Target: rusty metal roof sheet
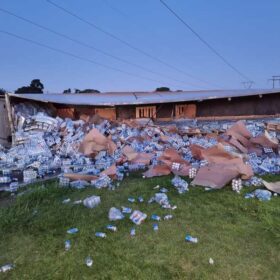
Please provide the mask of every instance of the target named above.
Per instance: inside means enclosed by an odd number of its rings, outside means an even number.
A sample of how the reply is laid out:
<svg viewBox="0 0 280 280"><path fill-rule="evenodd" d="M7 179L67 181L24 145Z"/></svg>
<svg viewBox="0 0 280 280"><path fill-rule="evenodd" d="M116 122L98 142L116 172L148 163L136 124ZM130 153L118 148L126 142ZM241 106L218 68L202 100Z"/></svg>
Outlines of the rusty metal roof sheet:
<svg viewBox="0 0 280 280"><path fill-rule="evenodd" d="M55 103L59 104L78 105L112 106L119 105L137 105L144 104L167 103L174 102L195 101L199 101L213 99L229 98L269 94L276 93L280 93L280 89L243 89L239 90L214 90L170 92L112 92L88 94L37 94L18 94L10 93L9 96L14 97L36 101Z"/></svg>

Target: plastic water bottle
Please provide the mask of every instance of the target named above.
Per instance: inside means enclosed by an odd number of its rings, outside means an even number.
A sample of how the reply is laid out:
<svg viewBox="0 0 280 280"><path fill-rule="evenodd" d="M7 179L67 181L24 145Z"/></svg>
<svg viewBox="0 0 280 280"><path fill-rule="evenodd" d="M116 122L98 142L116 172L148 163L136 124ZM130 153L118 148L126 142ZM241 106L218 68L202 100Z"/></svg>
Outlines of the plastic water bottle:
<svg viewBox="0 0 280 280"><path fill-rule="evenodd" d="M132 228L130 232L130 236L132 236L132 237L136 235L136 229L134 228Z"/></svg>
<svg viewBox="0 0 280 280"><path fill-rule="evenodd" d="M93 261L92 258L88 256L85 260L85 264L89 267L91 267L93 265Z"/></svg>
<svg viewBox="0 0 280 280"><path fill-rule="evenodd" d="M124 207L122 207L122 213L128 214L132 213L132 208Z"/></svg>
<svg viewBox="0 0 280 280"><path fill-rule="evenodd" d="M159 221L161 220L161 217L155 214L154 213L151 217L152 220Z"/></svg>
<svg viewBox="0 0 280 280"><path fill-rule="evenodd" d="M106 238L106 233L100 232L96 232L95 235L96 237L105 238Z"/></svg>
<svg viewBox="0 0 280 280"><path fill-rule="evenodd" d="M153 229L154 231L158 231L159 227L158 228L158 224L154 223L156 224L153 224Z"/></svg>
<svg viewBox="0 0 280 280"><path fill-rule="evenodd" d="M267 190L257 189L254 191L254 195L261 201L267 201L271 200L272 193L269 191Z"/></svg>
<svg viewBox="0 0 280 280"><path fill-rule="evenodd" d="M67 232L69 234L74 234L78 232L79 231L78 228L70 228L72 229L68 229Z"/></svg>
<svg viewBox="0 0 280 280"><path fill-rule="evenodd" d="M6 272L13 269L15 266L12 264L6 264L0 267L0 272Z"/></svg>
<svg viewBox="0 0 280 280"><path fill-rule="evenodd" d="M113 225L107 225L106 228L111 231L116 232L117 231L117 227Z"/></svg>
<svg viewBox="0 0 280 280"><path fill-rule="evenodd" d="M69 198L65 199L61 202L64 204L66 204L70 202L72 200Z"/></svg>
<svg viewBox="0 0 280 280"><path fill-rule="evenodd" d="M169 220L173 218L173 215L165 215L164 218L164 220Z"/></svg>
<svg viewBox="0 0 280 280"><path fill-rule="evenodd" d="M70 240L66 240L65 243L65 250L68 251L71 249L71 241Z"/></svg>
<svg viewBox="0 0 280 280"><path fill-rule="evenodd" d="M85 205L88 208L94 208L98 205L99 205L101 201L99 196L93 196L95 195L91 196L83 200L84 207Z"/></svg>
<svg viewBox="0 0 280 280"><path fill-rule="evenodd" d="M185 240L188 242L194 243L198 243L198 238L193 237L190 235L186 235Z"/></svg>

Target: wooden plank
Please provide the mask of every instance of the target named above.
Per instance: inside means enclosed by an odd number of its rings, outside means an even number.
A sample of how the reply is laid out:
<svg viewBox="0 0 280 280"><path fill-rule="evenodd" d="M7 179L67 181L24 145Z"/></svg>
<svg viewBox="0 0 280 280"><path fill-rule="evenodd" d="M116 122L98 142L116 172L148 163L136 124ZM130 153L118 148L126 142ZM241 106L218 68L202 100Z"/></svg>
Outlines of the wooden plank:
<svg viewBox="0 0 280 280"><path fill-rule="evenodd" d="M15 129L13 121L12 111L11 108L10 99L7 93L5 95L6 108L7 110L9 123L11 131L12 137L12 145L16 144L15 143Z"/></svg>
<svg viewBox="0 0 280 280"><path fill-rule="evenodd" d="M114 108L96 108L95 110L95 114L97 114L101 117L109 120L116 120L116 109Z"/></svg>

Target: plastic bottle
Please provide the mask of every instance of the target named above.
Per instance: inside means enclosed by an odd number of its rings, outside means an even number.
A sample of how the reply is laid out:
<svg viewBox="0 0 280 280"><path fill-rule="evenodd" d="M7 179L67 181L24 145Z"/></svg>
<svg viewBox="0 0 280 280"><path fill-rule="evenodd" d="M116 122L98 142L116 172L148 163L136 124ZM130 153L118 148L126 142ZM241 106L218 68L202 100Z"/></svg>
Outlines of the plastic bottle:
<svg viewBox="0 0 280 280"><path fill-rule="evenodd" d="M91 267L93 265L93 261L92 258L88 256L85 260L85 264L89 267Z"/></svg>
<svg viewBox="0 0 280 280"><path fill-rule="evenodd" d="M98 205L99 205L101 201L99 196L91 196L83 200L83 203L85 207L90 208L94 208Z"/></svg>
<svg viewBox="0 0 280 280"><path fill-rule="evenodd" d="M165 215L164 218L164 220L169 220L173 218L173 215Z"/></svg>
<svg viewBox="0 0 280 280"><path fill-rule="evenodd" d="M153 224L153 229L154 231L158 231L159 227L158 228L158 224L154 223L156 224Z"/></svg>
<svg viewBox="0 0 280 280"><path fill-rule="evenodd" d="M116 232L117 231L117 227L113 225L107 225L106 228L111 231Z"/></svg>
<svg viewBox="0 0 280 280"><path fill-rule="evenodd" d="M134 228L132 228L130 232L130 236L132 236L132 237L136 235L136 229Z"/></svg>
<svg viewBox="0 0 280 280"><path fill-rule="evenodd" d="M67 232L69 234L74 234L78 232L79 231L78 228L70 228L72 229L68 229Z"/></svg>
<svg viewBox="0 0 280 280"><path fill-rule="evenodd" d="M70 240L66 240L65 243L65 250L68 251L71 249L71 241Z"/></svg>
<svg viewBox="0 0 280 280"><path fill-rule="evenodd" d="M152 214L151 219L156 221L160 221L161 219L161 217L155 214Z"/></svg>
<svg viewBox="0 0 280 280"><path fill-rule="evenodd" d="M198 243L198 238L193 237L190 235L186 235L185 240L188 242L194 243Z"/></svg>
<svg viewBox="0 0 280 280"><path fill-rule="evenodd" d="M96 237L105 238L106 238L106 233L100 232L96 232L95 235Z"/></svg>

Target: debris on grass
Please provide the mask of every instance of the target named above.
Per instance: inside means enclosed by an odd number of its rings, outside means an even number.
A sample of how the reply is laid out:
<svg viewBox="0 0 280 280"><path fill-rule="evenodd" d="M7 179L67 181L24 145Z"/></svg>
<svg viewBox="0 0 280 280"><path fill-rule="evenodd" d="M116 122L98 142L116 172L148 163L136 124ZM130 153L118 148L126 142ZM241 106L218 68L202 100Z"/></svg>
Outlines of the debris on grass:
<svg viewBox="0 0 280 280"><path fill-rule="evenodd" d="M65 250L68 251L71 249L71 241L70 240L66 240L64 244L65 244Z"/></svg>
<svg viewBox="0 0 280 280"><path fill-rule="evenodd" d="M108 225L107 224L106 229L110 231L115 232L117 231L117 227L113 225Z"/></svg>
<svg viewBox="0 0 280 280"><path fill-rule="evenodd" d="M69 234L73 234L78 233L79 229L77 228L71 228L67 230L68 235Z"/></svg>
<svg viewBox="0 0 280 280"><path fill-rule="evenodd" d="M136 229L134 228L133 227L130 231L130 236L132 236L132 237L136 235Z"/></svg>
<svg viewBox="0 0 280 280"><path fill-rule="evenodd" d="M154 231L158 231L159 227L158 228L158 224L154 223L156 224L153 224L153 229Z"/></svg>
<svg viewBox="0 0 280 280"><path fill-rule="evenodd" d="M161 220L161 217L155 214L152 214L151 217L152 220L159 221Z"/></svg>
<svg viewBox="0 0 280 280"><path fill-rule="evenodd" d="M271 200L272 194L270 191L261 189L257 189L251 193L249 193L245 194L245 198L252 198L256 197L258 200L263 201L267 201Z"/></svg>
<svg viewBox="0 0 280 280"><path fill-rule="evenodd" d="M186 235L185 240L186 241L192 243L198 243L198 238L194 237L193 237L190 235Z"/></svg>
<svg viewBox="0 0 280 280"><path fill-rule="evenodd" d="M107 234L106 236L106 233L102 232L96 232L95 235L96 237L105 238L106 238Z"/></svg>
<svg viewBox="0 0 280 280"><path fill-rule="evenodd" d="M0 187L4 186L6 190L15 191L25 182L29 183L44 178L61 174L59 178L59 186L81 189L87 187L115 189L119 184L114 181L120 181L131 172L144 169L144 178L172 174L176 175L171 182L180 194L188 191L188 183L179 176L187 176L193 180L192 185L216 188L222 188L233 180L241 179L244 186L250 184L254 174L262 175L280 173L280 159L278 151L280 132L276 130L267 129L264 120L252 120L233 122L217 121L207 122L197 121L190 123L186 126L183 122L178 127L167 125L156 125L152 122L144 125L133 121L111 122L101 118L93 118L89 117L76 120L68 118L53 117L53 112L27 102L15 105L15 145L9 149L0 148ZM232 184L236 192L240 191L240 181Z"/></svg>
<svg viewBox="0 0 280 280"><path fill-rule="evenodd" d="M114 207L110 208L108 216L109 220L112 221L120 220L124 219L124 216L120 210Z"/></svg>
<svg viewBox="0 0 280 280"><path fill-rule="evenodd" d="M137 225L139 225L147 218L147 214L144 213L138 210L134 210L130 217L130 220Z"/></svg>
<svg viewBox="0 0 280 280"><path fill-rule="evenodd" d="M87 198L83 200L83 205L88 208L94 208L100 204L101 202L100 196L93 196L95 195L88 197Z"/></svg>
<svg viewBox="0 0 280 280"><path fill-rule="evenodd" d="M4 273L11 270L15 268L15 265L11 264L5 264L4 266L3 264L0 268L0 272L4 272Z"/></svg>
<svg viewBox="0 0 280 280"><path fill-rule="evenodd" d="M122 205L122 213L127 214L131 214L132 212L132 208L127 207L123 207Z"/></svg>
<svg viewBox="0 0 280 280"><path fill-rule="evenodd" d="M93 265L93 261L92 258L88 256L85 260L85 264L89 267L91 267Z"/></svg>

